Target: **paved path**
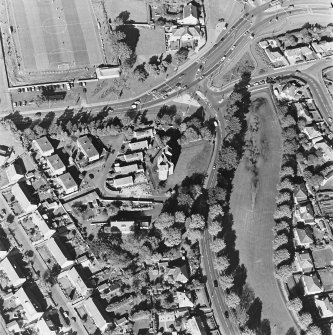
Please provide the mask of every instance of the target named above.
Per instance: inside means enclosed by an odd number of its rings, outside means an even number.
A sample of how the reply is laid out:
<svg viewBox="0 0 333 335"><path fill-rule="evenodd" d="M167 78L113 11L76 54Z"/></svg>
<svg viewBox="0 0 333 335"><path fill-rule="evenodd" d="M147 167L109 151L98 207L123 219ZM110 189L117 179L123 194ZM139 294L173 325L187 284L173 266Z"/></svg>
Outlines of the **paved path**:
<svg viewBox="0 0 333 335"><path fill-rule="evenodd" d="M236 250L239 250L240 264L244 264L247 270L247 281L257 297L262 301L262 309L261 320L268 319L272 330L272 335L278 335L285 334L290 327L296 327L283 299L274 275L274 266L272 260L273 253L272 244L273 235L272 228L275 224L273 217L275 207L276 186L279 181L279 174L281 162L281 133L277 117L274 113L274 108L267 92L262 92L258 97L265 97L269 102L260 112L262 126L265 131L268 146L266 159L259 168L259 188L256 194L255 204L252 209L251 176L244 166L243 160L235 173L234 188L230 203L234 221L233 227L236 233Z"/></svg>

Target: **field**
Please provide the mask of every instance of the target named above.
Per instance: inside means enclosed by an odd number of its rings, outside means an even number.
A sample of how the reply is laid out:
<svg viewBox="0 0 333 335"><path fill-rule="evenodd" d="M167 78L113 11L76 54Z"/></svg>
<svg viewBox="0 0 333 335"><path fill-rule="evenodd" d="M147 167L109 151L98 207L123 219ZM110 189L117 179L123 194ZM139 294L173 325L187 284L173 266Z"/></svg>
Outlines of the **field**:
<svg viewBox="0 0 333 335"><path fill-rule="evenodd" d="M89 0L7 0L7 6L10 19L10 23L13 28L12 35L14 42L20 70L26 72L60 70L66 70L94 65L98 65L104 62L97 27L91 5Z"/></svg>
<svg viewBox="0 0 333 335"><path fill-rule="evenodd" d="M205 173L210 161L213 147L210 143L204 140L200 140L189 144L182 147L180 156L176 165L175 169L174 174L169 177L167 183L166 189L173 187L177 184L179 184L187 177L185 176L190 176L195 173Z"/></svg>
<svg viewBox="0 0 333 335"><path fill-rule="evenodd" d="M139 39L136 50L138 57L139 62L147 61L150 59L147 57L154 55L160 56L161 54L165 52L165 41L163 29L158 29L154 30L146 28L139 28L139 35L140 33Z"/></svg>
<svg viewBox="0 0 333 335"><path fill-rule="evenodd" d="M108 17L114 19L121 13L126 13L126 11L129 16L127 20L132 21L139 23L145 23L148 21L147 10L145 0L104 0L105 6L107 13Z"/></svg>
<svg viewBox="0 0 333 335"><path fill-rule="evenodd" d="M271 101L267 100L257 111L261 121L262 132L266 139L268 147L265 158L259 167L259 182L254 203L252 199L251 185L252 175L245 167L244 158L236 171L230 205L234 223L233 227L236 233L236 248L239 252L240 262L244 264L247 270L247 281L253 289L255 294L262 302L262 310L261 319L269 319L273 335L285 334L289 328L294 326L293 322L280 293L274 273L272 242L273 236L272 228L274 225L273 214L276 208L275 197L277 193L276 186L279 180L279 175L281 160L281 131ZM261 93L261 97L271 98Z"/></svg>

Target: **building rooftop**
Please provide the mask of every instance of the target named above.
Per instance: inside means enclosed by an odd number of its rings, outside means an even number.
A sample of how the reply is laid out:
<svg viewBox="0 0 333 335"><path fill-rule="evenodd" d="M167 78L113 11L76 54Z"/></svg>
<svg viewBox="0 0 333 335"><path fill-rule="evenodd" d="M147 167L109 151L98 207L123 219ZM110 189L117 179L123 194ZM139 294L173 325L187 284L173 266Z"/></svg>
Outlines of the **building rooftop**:
<svg viewBox="0 0 333 335"><path fill-rule="evenodd" d="M52 145L46 136L44 136L40 138L33 141L38 145L38 146L42 152L46 152L54 149Z"/></svg>
<svg viewBox="0 0 333 335"><path fill-rule="evenodd" d="M120 76L120 67L111 67L113 68L107 67L100 67L102 68L97 68L96 71L97 78L101 80L104 79L109 79L116 78Z"/></svg>
<svg viewBox="0 0 333 335"><path fill-rule="evenodd" d="M153 129L151 128L147 128L149 129L141 129L133 131L133 137L139 139L146 138L150 138L154 136Z"/></svg>
<svg viewBox="0 0 333 335"><path fill-rule="evenodd" d="M65 188L65 189L69 189L78 185L76 183L75 181L69 172L66 173L59 176L58 177L58 178L61 182Z"/></svg>
<svg viewBox="0 0 333 335"><path fill-rule="evenodd" d="M119 188L133 185L133 177L131 176L125 176L127 177L123 177L114 179L114 186L117 188Z"/></svg>
<svg viewBox="0 0 333 335"><path fill-rule="evenodd" d="M129 162L134 161L142 161L143 159L143 153L141 152L136 152L138 153L125 154L124 157L125 161Z"/></svg>
<svg viewBox="0 0 333 335"><path fill-rule="evenodd" d="M95 325L101 330L103 331L106 329L107 325L107 323L105 319L97 307L92 298L88 298L88 299L84 301L84 306L87 312L91 317L94 321Z"/></svg>
<svg viewBox="0 0 333 335"><path fill-rule="evenodd" d="M92 158L98 156L99 154L97 150L93 144L90 138L86 135L77 139L77 142L80 146L82 148L83 154L89 158Z"/></svg>
<svg viewBox="0 0 333 335"><path fill-rule="evenodd" d="M25 278L24 277L20 277L16 270L12 264L9 260L8 257L5 257L0 263L0 270L2 270L7 276L9 281L8 286L14 286L21 284L25 281Z"/></svg>
<svg viewBox="0 0 333 335"><path fill-rule="evenodd" d="M148 148L148 141L146 140L144 140L142 141L129 143L129 146L130 150L135 151L144 149Z"/></svg>
<svg viewBox="0 0 333 335"><path fill-rule="evenodd" d="M315 268L320 269L320 268L329 267L333 266L333 251L331 247L329 246L326 247L321 249L317 248L315 248L312 250L312 254L314 261Z"/></svg>
<svg viewBox="0 0 333 335"><path fill-rule="evenodd" d="M62 268L69 266L75 262L68 260L58 245L55 239L53 238L51 238L47 240L46 245L52 255L60 266Z"/></svg>
<svg viewBox="0 0 333 335"><path fill-rule="evenodd" d="M63 272L59 274L58 278L60 279L65 277L69 280L71 284L81 296L85 296L87 294L88 290L88 288L79 274L75 268L74 267L69 270Z"/></svg>
<svg viewBox="0 0 333 335"><path fill-rule="evenodd" d="M54 171L56 171L65 167L64 163L63 163L58 154L55 154L48 157L47 156L47 160L50 165Z"/></svg>
<svg viewBox="0 0 333 335"><path fill-rule="evenodd" d="M30 195L29 196L28 191L24 184L20 183L17 183L13 185L12 189L11 189L13 194L18 201L20 205L24 211L28 211L37 208L37 205L34 205L32 199L32 195Z"/></svg>
<svg viewBox="0 0 333 335"><path fill-rule="evenodd" d="M129 234L133 232L133 228L135 223L135 221L111 221L110 225L111 227L111 231L112 233L112 228L117 228L113 231L116 231L117 229L123 234Z"/></svg>
<svg viewBox="0 0 333 335"><path fill-rule="evenodd" d="M115 166L115 171L124 175L127 174L132 173L138 171L138 164L134 163L136 164L132 164L123 166Z"/></svg>

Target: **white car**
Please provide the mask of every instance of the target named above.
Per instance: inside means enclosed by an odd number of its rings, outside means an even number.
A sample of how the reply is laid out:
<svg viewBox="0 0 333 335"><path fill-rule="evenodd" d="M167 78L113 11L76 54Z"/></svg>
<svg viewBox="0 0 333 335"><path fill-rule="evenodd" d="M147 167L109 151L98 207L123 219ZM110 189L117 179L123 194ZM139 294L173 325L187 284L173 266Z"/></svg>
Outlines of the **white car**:
<svg viewBox="0 0 333 335"><path fill-rule="evenodd" d="M137 106L134 102L131 106L132 109L137 109Z"/></svg>

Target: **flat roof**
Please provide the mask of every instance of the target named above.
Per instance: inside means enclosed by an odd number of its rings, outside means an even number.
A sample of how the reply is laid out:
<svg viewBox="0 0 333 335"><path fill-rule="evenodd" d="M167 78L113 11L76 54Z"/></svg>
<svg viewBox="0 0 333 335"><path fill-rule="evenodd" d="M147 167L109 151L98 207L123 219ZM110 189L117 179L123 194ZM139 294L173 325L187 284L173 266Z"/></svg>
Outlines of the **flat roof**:
<svg viewBox="0 0 333 335"><path fill-rule="evenodd" d="M52 169L56 171L65 167L64 163L63 163L58 154L55 154L48 157L47 156L47 161L48 161L52 168Z"/></svg>
<svg viewBox="0 0 333 335"><path fill-rule="evenodd" d="M135 222L133 221L110 221L112 222L110 224L112 229L114 227L119 229L122 233L127 234L132 232L132 229L131 229L134 225Z"/></svg>
<svg viewBox="0 0 333 335"><path fill-rule="evenodd" d="M32 204L27 195L21 183L15 183L12 188L12 192L15 197L18 201L23 210L26 211Z"/></svg>
<svg viewBox="0 0 333 335"><path fill-rule="evenodd" d="M75 181L69 172L66 173L59 176L58 177L61 182L65 188L65 189L69 189L78 185L76 183Z"/></svg>
<svg viewBox="0 0 333 335"><path fill-rule="evenodd" d="M16 271L12 264L6 256L0 263L0 270L1 270L6 273L7 276L11 284L13 285L18 281L21 279L21 278Z"/></svg>
<svg viewBox="0 0 333 335"><path fill-rule="evenodd" d="M38 145L38 146L42 151L43 152L50 151L48 150L53 150L53 147L50 142L46 136L44 136L38 139L34 140Z"/></svg>
<svg viewBox="0 0 333 335"><path fill-rule="evenodd" d="M28 320L32 320L37 317L38 312L36 310L34 306L31 302L26 293L24 289L21 287L15 294L16 299L17 299L22 306L25 312L25 314Z"/></svg>
<svg viewBox="0 0 333 335"><path fill-rule="evenodd" d="M52 255L55 259L58 264L62 267L65 266L68 261L67 257L65 256L54 238L51 238L47 240L46 245Z"/></svg>
<svg viewBox="0 0 333 335"><path fill-rule="evenodd" d="M120 67L112 67L114 68L108 67L104 67L100 68L97 68L96 70L96 74L98 79L107 79L116 78L120 76Z"/></svg>
<svg viewBox="0 0 333 335"><path fill-rule="evenodd" d="M91 139L86 135L85 136L78 138L77 141L82 148L84 152L83 152L86 156L90 158L100 154L99 153L92 143Z"/></svg>
<svg viewBox="0 0 333 335"><path fill-rule="evenodd" d="M123 187L131 185L133 185L133 177L131 176L127 176L125 177L114 179L114 183L115 187Z"/></svg>
<svg viewBox="0 0 333 335"><path fill-rule="evenodd" d="M104 318L97 307L92 298L91 297L84 301L84 306L89 315L92 317L96 325L99 329L103 329L107 324L106 320Z"/></svg>
<svg viewBox="0 0 333 335"><path fill-rule="evenodd" d="M129 143L129 146L131 150L138 150L148 148L148 141L146 140L144 140L142 141Z"/></svg>
<svg viewBox="0 0 333 335"><path fill-rule="evenodd" d="M143 159L143 153L141 152L136 152L138 153L125 154L124 157L126 161L136 161L140 160L141 162Z"/></svg>

